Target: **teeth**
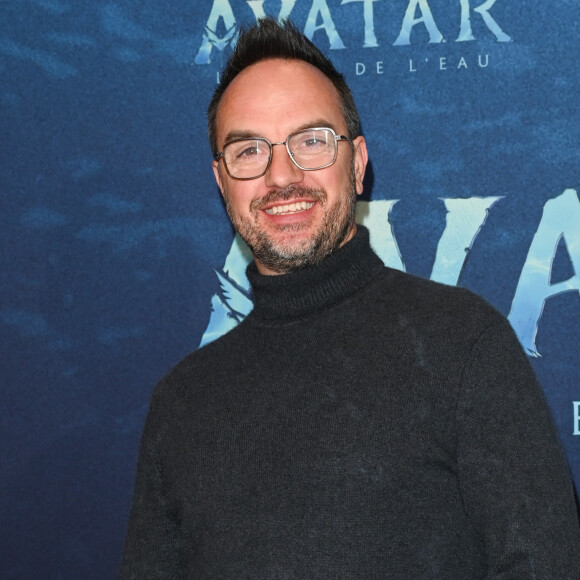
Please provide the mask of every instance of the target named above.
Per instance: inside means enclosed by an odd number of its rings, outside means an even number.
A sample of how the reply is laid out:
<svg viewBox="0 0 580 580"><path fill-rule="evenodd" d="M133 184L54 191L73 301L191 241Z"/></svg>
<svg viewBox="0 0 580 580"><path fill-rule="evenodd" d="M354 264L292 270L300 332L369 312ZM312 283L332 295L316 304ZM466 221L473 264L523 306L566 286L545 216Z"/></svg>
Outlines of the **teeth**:
<svg viewBox="0 0 580 580"><path fill-rule="evenodd" d="M294 202L289 204L276 206L270 208L265 210L269 215L278 215L283 214L294 213L304 211L314 206L314 202L307 202L304 201L300 202Z"/></svg>

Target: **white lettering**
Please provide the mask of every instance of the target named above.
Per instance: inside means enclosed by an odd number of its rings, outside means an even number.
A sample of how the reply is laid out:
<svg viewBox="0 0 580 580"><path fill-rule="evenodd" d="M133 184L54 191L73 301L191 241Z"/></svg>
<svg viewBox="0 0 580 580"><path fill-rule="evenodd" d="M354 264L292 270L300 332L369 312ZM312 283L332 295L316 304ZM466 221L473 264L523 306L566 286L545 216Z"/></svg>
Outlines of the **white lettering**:
<svg viewBox="0 0 580 580"><path fill-rule="evenodd" d="M238 38L239 30L230 0L212 0L210 13L204 28L201 45L194 60L195 64L210 64L212 50L224 51L228 47L234 48ZM446 42L436 22L428 0L408 0L399 33L393 45L398 46L410 45L413 29L418 25L423 25L427 33L429 43L442 43ZM456 42L475 41L472 29L472 12L479 14L484 23L499 42L512 42L511 37L505 33L489 12L498 0L484 0L478 6L472 7L473 0L460 0L460 30ZM318 30L325 30L329 43L329 48L333 50L346 48L334 22L327 0L312 0L303 32L311 41ZM357 3L363 4L364 36L363 48L374 48L379 46L374 24L374 4L380 0L341 0L340 6ZM269 0L245 0L256 21L267 16ZM290 17L298 0L281 0L277 18L280 23ZM479 68L486 68L489 63L489 55L479 55ZM467 61L462 57L457 68L468 68ZM411 59L409 71L415 72ZM447 70L447 63L440 70Z"/></svg>
<svg viewBox="0 0 580 580"><path fill-rule="evenodd" d="M383 74L383 62L381 61L377 61L376 66L377 74Z"/></svg>
<svg viewBox="0 0 580 580"><path fill-rule="evenodd" d="M439 65L440 70L446 70L447 68L447 61L446 57L440 57L439 62L440 67Z"/></svg>
<svg viewBox="0 0 580 580"><path fill-rule="evenodd" d="M235 18L230 4L228 0L214 0L205 28L200 48L194 62L197 64L209 64L211 61L210 56L213 47L222 52L228 44L234 47L238 36ZM219 37L217 33L218 23L222 18L226 31L223 37Z"/></svg>
<svg viewBox="0 0 580 580"><path fill-rule="evenodd" d="M450 285L457 285L467 257L477 237L484 225L491 209L502 197L489 197L483 198L473 197L466 199L443 199L447 212L445 229L438 244L434 263L430 279Z"/></svg>
<svg viewBox="0 0 580 580"><path fill-rule="evenodd" d="M357 76L361 75L365 73L366 67L363 63L357 62L355 71Z"/></svg>
<svg viewBox="0 0 580 580"><path fill-rule="evenodd" d="M392 225L390 221L390 212L398 200L377 200L372 202L358 201L356 208L356 221L369 229L370 237L370 244L375 252L387 266L403 271L405 271L405 267L394 235Z"/></svg>
<svg viewBox="0 0 580 580"><path fill-rule="evenodd" d="M559 196L546 202L538 229L532 241L520 278L508 318L526 351L532 356L539 357L535 342L538 326L546 300L562 292L580 291L580 201L575 190L567 189ZM560 240L565 241L575 275L565 281L551 285L552 266Z"/></svg>
<svg viewBox="0 0 580 580"><path fill-rule="evenodd" d="M473 9L476 13L480 14L487 27L494 35L499 42L508 42L512 40L501 28L492 16L489 15L489 11L497 0L487 0L479 6ZM461 10L461 23L460 32L456 42L471 41L475 40L472 32L470 14L470 0L460 0Z"/></svg>
<svg viewBox="0 0 580 580"><path fill-rule="evenodd" d="M461 10L461 22L459 35L456 42L471 41L475 40L472 33L470 17L471 17L469 0L460 0Z"/></svg>
<svg viewBox="0 0 580 580"><path fill-rule="evenodd" d="M573 427L573 435L580 435L580 401L573 401L573 409L574 417L573 422L574 420Z"/></svg>
<svg viewBox="0 0 580 580"><path fill-rule="evenodd" d="M329 9L326 0L313 0L312 6L308 15L304 31L305 35L312 41L315 31L322 29L326 32L330 45L330 49L344 49L345 47L337 31ZM317 25L318 15L322 17L322 24Z"/></svg>
<svg viewBox="0 0 580 580"><path fill-rule="evenodd" d="M443 36L437 27L427 0L409 0L399 35L394 43L394 46L409 45L411 32L414 26L422 22L428 31L430 43L440 43L445 41ZM414 18L418 7L420 9L422 16L418 18Z"/></svg>
<svg viewBox="0 0 580 580"><path fill-rule="evenodd" d="M409 71L412 72L416 72L416 70L413 65L413 60L411 59L409 59Z"/></svg>
<svg viewBox="0 0 580 580"><path fill-rule="evenodd" d="M363 2L364 29L364 42L363 47L366 48L379 46L374 30L374 16L373 3L379 0L342 0L341 5L343 5L355 2Z"/></svg>
<svg viewBox="0 0 580 580"><path fill-rule="evenodd" d="M266 14L263 7L264 0L246 0L249 6L254 14L256 21L261 18L265 18Z"/></svg>
<svg viewBox="0 0 580 580"><path fill-rule="evenodd" d="M289 17L296 3L296 0L282 0L281 4L281 8L278 17L278 21L281 22ZM251 9L254 14L256 21L261 18L265 18L266 14L263 7L264 0L246 0Z"/></svg>

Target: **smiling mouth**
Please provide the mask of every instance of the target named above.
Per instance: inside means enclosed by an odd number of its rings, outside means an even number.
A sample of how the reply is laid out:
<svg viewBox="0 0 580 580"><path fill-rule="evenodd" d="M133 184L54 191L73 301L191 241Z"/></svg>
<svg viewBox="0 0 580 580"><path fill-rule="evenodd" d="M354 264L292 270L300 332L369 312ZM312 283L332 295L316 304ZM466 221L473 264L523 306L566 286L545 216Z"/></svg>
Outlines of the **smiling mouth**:
<svg viewBox="0 0 580 580"><path fill-rule="evenodd" d="M285 215L297 213L305 211L313 207L315 202L309 202L303 201L301 202L295 202L287 204L274 206L264 210L267 214L272 215Z"/></svg>

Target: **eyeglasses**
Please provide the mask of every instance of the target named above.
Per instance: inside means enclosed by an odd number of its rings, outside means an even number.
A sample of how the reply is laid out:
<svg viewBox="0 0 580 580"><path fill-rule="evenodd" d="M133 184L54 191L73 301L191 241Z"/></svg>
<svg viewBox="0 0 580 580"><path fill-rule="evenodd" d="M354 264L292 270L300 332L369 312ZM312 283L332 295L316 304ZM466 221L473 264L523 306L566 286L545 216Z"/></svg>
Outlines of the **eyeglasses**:
<svg viewBox="0 0 580 580"><path fill-rule="evenodd" d="M297 167L303 170L309 171L322 169L330 166L335 162L337 155L338 141L353 141L344 135L338 135L330 128L310 128L298 131L289 135L285 141L272 143L266 138L258 137L233 139L225 144L222 152L218 152L214 158L218 161L222 157L227 172L232 178L240 180L250 180L263 176L268 170L271 163L273 147L277 145L285 145L290 158Z"/></svg>

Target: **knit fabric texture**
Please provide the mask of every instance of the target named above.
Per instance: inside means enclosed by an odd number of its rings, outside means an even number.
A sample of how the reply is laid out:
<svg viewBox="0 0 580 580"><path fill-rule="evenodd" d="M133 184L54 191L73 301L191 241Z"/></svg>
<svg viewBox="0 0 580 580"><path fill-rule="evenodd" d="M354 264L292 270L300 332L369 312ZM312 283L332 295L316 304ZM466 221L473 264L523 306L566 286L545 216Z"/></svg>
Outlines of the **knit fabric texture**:
<svg viewBox="0 0 580 580"><path fill-rule="evenodd" d="M368 231L359 225L355 238L315 267L280 276L261 276L252 264L248 270L255 306L250 315L231 332L185 358L160 382L154 393L142 440L135 492L120 578L135 579L372 579L580 578L580 530L568 468L542 392L527 359L506 319L479 297L464 289L444 286L385 267L370 248Z"/></svg>

